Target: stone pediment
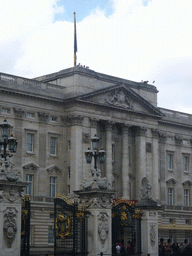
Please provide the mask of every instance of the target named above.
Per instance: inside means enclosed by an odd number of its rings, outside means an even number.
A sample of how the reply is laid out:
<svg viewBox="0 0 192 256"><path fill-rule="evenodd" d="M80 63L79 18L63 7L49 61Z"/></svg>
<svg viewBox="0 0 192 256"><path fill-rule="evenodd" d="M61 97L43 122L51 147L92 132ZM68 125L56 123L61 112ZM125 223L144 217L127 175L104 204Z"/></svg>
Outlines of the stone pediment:
<svg viewBox="0 0 192 256"><path fill-rule="evenodd" d="M25 165L24 164L23 169L33 171L37 171L39 168L39 166L33 163L30 163Z"/></svg>
<svg viewBox="0 0 192 256"><path fill-rule="evenodd" d="M158 116L162 116L163 115L159 110L159 109L155 107L150 103L147 101L134 91L125 85L118 85L116 86L110 87L96 91L76 97L75 100L78 101L96 105L109 108L114 108L120 110L128 111L146 114Z"/></svg>
<svg viewBox="0 0 192 256"><path fill-rule="evenodd" d="M53 165L51 166L46 169L48 173L61 173L62 171L57 165Z"/></svg>

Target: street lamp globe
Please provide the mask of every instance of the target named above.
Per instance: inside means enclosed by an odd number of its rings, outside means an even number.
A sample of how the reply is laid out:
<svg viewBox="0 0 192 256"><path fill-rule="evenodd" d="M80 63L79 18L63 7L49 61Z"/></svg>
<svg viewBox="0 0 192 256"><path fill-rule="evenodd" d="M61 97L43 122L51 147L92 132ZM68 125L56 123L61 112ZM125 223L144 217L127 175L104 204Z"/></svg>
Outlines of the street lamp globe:
<svg viewBox="0 0 192 256"><path fill-rule="evenodd" d="M99 152L99 158L100 164L104 164L105 160L105 150L104 152L103 147L101 147L101 150Z"/></svg>
<svg viewBox="0 0 192 256"><path fill-rule="evenodd" d="M90 147L88 147L88 148L85 152L86 160L87 164L91 164L92 160L92 150L91 152Z"/></svg>
<svg viewBox="0 0 192 256"><path fill-rule="evenodd" d="M99 136L98 138L96 134L91 138L92 143L92 147L94 151L95 150L98 151L99 145Z"/></svg>
<svg viewBox="0 0 192 256"><path fill-rule="evenodd" d="M16 139L13 135L12 133L11 135L8 139L8 148L11 152L15 153L17 149L17 143Z"/></svg>
<svg viewBox="0 0 192 256"><path fill-rule="evenodd" d="M5 139L3 138L8 138L8 137L10 130L10 124L8 123L6 117L1 125L0 123L2 138Z"/></svg>

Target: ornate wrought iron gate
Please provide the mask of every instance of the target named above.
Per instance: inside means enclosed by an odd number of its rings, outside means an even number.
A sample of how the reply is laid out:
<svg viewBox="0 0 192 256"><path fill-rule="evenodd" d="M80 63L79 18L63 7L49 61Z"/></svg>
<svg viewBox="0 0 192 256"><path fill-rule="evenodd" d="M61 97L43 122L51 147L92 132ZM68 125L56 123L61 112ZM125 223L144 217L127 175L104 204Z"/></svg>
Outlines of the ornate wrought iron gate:
<svg viewBox="0 0 192 256"><path fill-rule="evenodd" d="M30 219L30 201L28 196L25 196L23 199L22 205L21 216L21 256L29 256L30 254Z"/></svg>
<svg viewBox="0 0 192 256"><path fill-rule="evenodd" d="M87 255L87 238L86 233L87 235L86 228L86 212L82 209L78 208L77 201L71 202L64 197L60 198L55 198L54 203L54 215L55 213L54 220L55 220L54 225L55 238L54 245L54 256L58 256L60 255L64 256L71 255L76 255L83 256Z"/></svg>
<svg viewBox="0 0 192 256"><path fill-rule="evenodd" d="M123 200L117 200L113 202L112 215L112 253L116 255L116 243L120 243L125 245L129 244L131 253L137 253L137 255L141 255L141 215L139 210L134 208L132 205L134 203L133 201Z"/></svg>

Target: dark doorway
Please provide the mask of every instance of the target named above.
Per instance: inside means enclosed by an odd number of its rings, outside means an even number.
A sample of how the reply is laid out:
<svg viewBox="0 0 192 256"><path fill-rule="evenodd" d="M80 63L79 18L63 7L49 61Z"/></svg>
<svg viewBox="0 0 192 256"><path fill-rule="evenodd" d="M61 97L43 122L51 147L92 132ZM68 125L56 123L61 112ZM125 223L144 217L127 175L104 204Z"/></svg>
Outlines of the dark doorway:
<svg viewBox="0 0 192 256"><path fill-rule="evenodd" d="M134 254L141 255L141 217L135 209L134 205L134 201L124 200L125 199L119 200L114 200L112 211L112 252L115 256L116 252L116 248L117 242L123 248L124 246L123 250L127 251L127 246L129 249L129 253Z"/></svg>

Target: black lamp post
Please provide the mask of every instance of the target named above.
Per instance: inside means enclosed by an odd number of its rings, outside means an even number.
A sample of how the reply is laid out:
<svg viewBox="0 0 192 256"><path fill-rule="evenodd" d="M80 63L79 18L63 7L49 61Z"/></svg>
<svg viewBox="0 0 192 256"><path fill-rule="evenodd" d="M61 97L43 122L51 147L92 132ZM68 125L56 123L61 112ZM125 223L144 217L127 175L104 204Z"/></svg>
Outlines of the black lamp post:
<svg viewBox="0 0 192 256"><path fill-rule="evenodd" d="M7 158L8 155L10 157L13 156L8 153L7 152L7 145L10 152L15 153L17 148L17 142L15 138L14 138L12 134L10 135L12 136L8 137L10 132L10 127L12 126L8 123L6 117L1 125L0 123L1 132L2 136L2 138L0 142L0 146L3 146L3 152L4 153L0 154L2 159L3 158L4 158L6 162Z"/></svg>
<svg viewBox="0 0 192 256"><path fill-rule="evenodd" d="M92 137L91 142L92 140L92 149L91 151L89 146L85 153L87 163L90 164L91 164L92 160L92 156L94 159L94 169L97 170L97 158L99 158L100 165L101 163L102 165L105 161L105 150L104 152L103 147L100 148L102 149L98 151L99 145L99 139L96 134Z"/></svg>

